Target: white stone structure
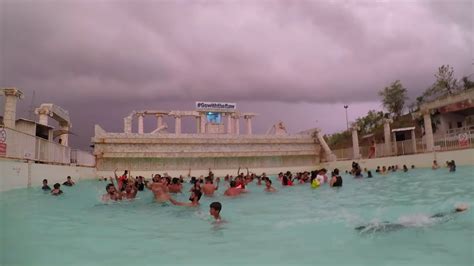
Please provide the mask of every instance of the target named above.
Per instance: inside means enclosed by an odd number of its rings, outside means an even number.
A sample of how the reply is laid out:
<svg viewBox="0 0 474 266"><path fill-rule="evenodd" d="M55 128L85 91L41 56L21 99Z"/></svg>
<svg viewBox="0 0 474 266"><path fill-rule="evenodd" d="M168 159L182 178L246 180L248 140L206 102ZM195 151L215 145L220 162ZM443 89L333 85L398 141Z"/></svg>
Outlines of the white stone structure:
<svg viewBox="0 0 474 266"><path fill-rule="evenodd" d="M40 105L40 107L35 109L35 113L39 116L39 124L43 125L48 126L48 121L50 117L57 121L58 121L60 128L61 134L59 134L61 142L61 144L65 146L69 146L69 137L70 129L72 128L72 124L69 116L69 112L65 110L59 106L51 103L45 103Z"/></svg>
<svg viewBox="0 0 474 266"><path fill-rule="evenodd" d="M15 128L16 116L16 108L17 100L23 98L23 94L22 91L16 88L1 88L0 92L5 98L3 117L3 122L5 127L11 128L13 129Z"/></svg>
<svg viewBox="0 0 474 266"><path fill-rule="evenodd" d="M117 168L144 171L203 169L226 169L242 167L257 168L291 166L311 166L319 163L320 147L318 139L311 135L289 135L282 122L275 125L272 134L262 135L254 135L252 131L252 119L257 115L253 113L241 113L234 109L230 110L221 110L217 109L207 110L198 109L194 111L155 111L151 110L137 111L124 118L124 133L112 133L106 132L97 124L95 130L95 135L92 139L96 158L98 171L109 171ZM158 117L157 129L151 132L144 132L142 120L145 115L154 115ZM183 133L181 122L182 117L194 117L196 121L196 133L189 134ZM175 119L174 133L165 133L161 131L165 126L162 119L167 115ZM138 118L138 132L134 134L131 127L134 116ZM240 118L245 119L245 134L240 135Z"/></svg>

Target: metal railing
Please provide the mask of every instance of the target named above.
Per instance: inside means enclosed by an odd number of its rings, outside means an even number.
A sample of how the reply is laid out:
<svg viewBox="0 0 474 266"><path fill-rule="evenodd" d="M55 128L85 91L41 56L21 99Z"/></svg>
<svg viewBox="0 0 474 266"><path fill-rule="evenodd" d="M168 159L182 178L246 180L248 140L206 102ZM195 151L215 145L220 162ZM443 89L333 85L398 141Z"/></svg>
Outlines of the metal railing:
<svg viewBox="0 0 474 266"><path fill-rule="evenodd" d="M456 150L470 148L474 148L474 130L468 130L466 131L460 131L456 133L447 134L443 136L434 138L434 151L443 151ZM427 146L424 139L416 139L414 144L412 140L398 141L392 144L391 148L387 151L384 143L380 143L376 144L376 148L375 157L371 158L377 158L389 156L396 156L423 153L427 152ZM337 156L337 160L350 160L354 158L352 146L351 148L337 149L332 151ZM360 146L360 152L363 158L369 158L370 146Z"/></svg>

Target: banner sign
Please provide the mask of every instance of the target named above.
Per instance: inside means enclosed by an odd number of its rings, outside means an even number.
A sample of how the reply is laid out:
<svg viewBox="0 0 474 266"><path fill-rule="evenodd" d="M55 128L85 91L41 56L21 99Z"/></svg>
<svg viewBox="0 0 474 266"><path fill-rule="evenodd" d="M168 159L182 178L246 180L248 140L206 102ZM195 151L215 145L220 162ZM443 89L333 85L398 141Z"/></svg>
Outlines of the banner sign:
<svg viewBox="0 0 474 266"><path fill-rule="evenodd" d="M215 110L224 111L231 111L236 110L236 103L232 103L212 102L196 102L196 109L199 110L212 110L217 111Z"/></svg>

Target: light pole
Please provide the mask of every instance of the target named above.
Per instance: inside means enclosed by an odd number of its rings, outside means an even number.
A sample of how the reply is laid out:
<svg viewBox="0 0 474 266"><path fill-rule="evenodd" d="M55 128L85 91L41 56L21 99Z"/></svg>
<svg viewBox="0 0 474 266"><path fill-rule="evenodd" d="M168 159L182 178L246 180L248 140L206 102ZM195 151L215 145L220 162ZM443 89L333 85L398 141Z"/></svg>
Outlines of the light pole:
<svg viewBox="0 0 474 266"><path fill-rule="evenodd" d="M347 131L349 131L348 116L348 110L347 110L349 106L348 105L344 105L346 118L346 123Z"/></svg>

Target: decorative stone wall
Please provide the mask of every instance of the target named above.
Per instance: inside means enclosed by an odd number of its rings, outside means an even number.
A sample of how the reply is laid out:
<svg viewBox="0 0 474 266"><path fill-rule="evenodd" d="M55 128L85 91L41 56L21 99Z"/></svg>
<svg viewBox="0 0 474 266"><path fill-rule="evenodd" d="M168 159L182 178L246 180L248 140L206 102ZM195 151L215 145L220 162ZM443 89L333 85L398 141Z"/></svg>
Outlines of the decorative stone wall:
<svg viewBox="0 0 474 266"><path fill-rule="evenodd" d="M98 130L92 140L95 146L94 153L97 159L97 171L110 171L117 168L139 171L181 170L194 169L228 169L242 167L255 168L317 165L320 161L320 145L314 138L308 135L280 136L254 135L246 135L234 136L230 135L174 134L142 134L108 133Z"/></svg>

